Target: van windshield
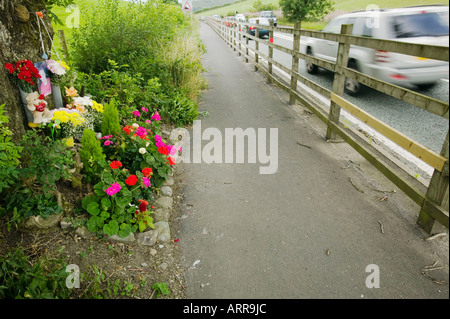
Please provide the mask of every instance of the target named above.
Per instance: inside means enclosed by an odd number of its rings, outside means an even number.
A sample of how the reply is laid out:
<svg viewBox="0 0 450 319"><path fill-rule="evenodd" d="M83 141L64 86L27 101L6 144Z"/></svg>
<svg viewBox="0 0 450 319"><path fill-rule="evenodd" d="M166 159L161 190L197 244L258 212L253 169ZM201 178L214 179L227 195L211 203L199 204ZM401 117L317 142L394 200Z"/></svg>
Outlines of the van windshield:
<svg viewBox="0 0 450 319"><path fill-rule="evenodd" d="M449 35L449 25L448 12L425 12L411 15L402 15L394 17L394 31L397 38L422 37L423 36L444 36Z"/></svg>

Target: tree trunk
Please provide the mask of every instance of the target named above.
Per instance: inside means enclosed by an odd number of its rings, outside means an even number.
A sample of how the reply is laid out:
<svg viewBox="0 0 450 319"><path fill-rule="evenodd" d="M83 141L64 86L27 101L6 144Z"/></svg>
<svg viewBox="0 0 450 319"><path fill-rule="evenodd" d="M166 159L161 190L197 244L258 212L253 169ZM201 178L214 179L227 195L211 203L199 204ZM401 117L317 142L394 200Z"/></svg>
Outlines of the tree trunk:
<svg viewBox="0 0 450 319"><path fill-rule="evenodd" d="M42 46L40 40L38 23L35 12L42 11L44 23L53 39L53 29L48 15L46 11L46 6L43 0L0 0L0 105L6 103L5 110L10 120L9 127L13 134L12 138L17 143L26 130L27 124L24 108L22 104L18 87L12 77L4 66L7 63L13 63L26 58L34 63L42 61ZM41 25L42 38L44 42L44 46L47 51L51 48L51 40L47 34L42 24Z"/></svg>

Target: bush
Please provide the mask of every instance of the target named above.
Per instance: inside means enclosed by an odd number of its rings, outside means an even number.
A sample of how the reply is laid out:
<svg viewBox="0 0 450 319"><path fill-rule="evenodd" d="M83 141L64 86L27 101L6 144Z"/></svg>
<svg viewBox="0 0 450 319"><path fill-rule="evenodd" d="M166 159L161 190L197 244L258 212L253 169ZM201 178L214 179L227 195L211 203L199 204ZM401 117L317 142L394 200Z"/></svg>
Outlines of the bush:
<svg viewBox="0 0 450 319"><path fill-rule="evenodd" d="M117 134L121 131L119 113L114 100L111 100L110 102L104 105L103 119L102 121L101 128L101 132L104 136Z"/></svg>
<svg viewBox="0 0 450 319"><path fill-rule="evenodd" d="M4 114L4 110L5 104L0 105L0 194L4 188L8 188L15 183L18 177L19 172L17 168L20 163L20 155L23 147L18 146L11 140L10 135L13 133L8 129L7 124L9 122L9 118Z"/></svg>
<svg viewBox="0 0 450 319"><path fill-rule="evenodd" d="M97 5L86 10L84 19L85 23L78 29L74 29L71 55L79 70L86 73L100 73L106 70L108 65L108 60L113 60L122 65L127 64L133 68L139 60L152 61L156 53L164 43L170 42L179 31L189 25L188 20L178 6L165 3L161 0L157 0L145 3L131 3L126 6L119 5L119 0L100 0ZM141 71L135 68L136 73Z"/></svg>
<svg viewBox="0 0 450 319"><path fill-rule="evenodd" d="M63 179L67 179L71 177L70 169L74 163L73 154L61 140L54 141L48 136L44 136L30 129L24 136L20 144L23 148L22 155L22 166L19 170L23 179L35 179L35 183L39 184L48 198L56 188L56 182Z"/></svg>
<svg viewBox="0 0 450 319"><path fill-rule="evenodd" d="M98 181L98 173L100 172L101 168L99 164L99 161L105 160L105 156L100 142L97 138L94 131L90 129L84 129L83 136L81 142L81 147L79 151L80 157L83 164L83 169L87 176L87 179L91 181Z"/></svg>
<svg viewBox="0 0 450 319"><path fill-rule="evenodd" d="M33 261L25 255L22 249L18 247L8 253L4 256L0 256L0 299L64 299L68 298L70 294L70 290L66 285L66 279L68 275L65 271L67 265L60 259L50 259L42 257Z"/></svg>

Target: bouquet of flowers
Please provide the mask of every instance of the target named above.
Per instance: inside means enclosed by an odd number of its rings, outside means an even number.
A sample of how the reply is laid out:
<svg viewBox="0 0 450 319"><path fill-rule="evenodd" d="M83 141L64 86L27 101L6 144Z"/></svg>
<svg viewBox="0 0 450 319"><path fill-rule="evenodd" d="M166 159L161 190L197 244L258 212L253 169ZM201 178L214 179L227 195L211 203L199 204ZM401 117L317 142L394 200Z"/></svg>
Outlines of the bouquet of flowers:
<svg viewBox="0 0 450 319"><path fill-rule="evenodd" d="M10 73L10 74L15 75L19 86L24 92L29 93L33 92L33 87L36 83L36 79L42 78L41 77L38 70L30 60L22 60L15 63L14 65L10 63L6 63L4 66Z"/></svg>
<svg viewBox="0 0 450 319"><path fill-rule="evenodd" d="M46 61L47 69L51 72L50 79L51 77L51 82L55 85L60 86L65 74L70 70L70 67L63 61L57 61L50 59Z"/></svg>

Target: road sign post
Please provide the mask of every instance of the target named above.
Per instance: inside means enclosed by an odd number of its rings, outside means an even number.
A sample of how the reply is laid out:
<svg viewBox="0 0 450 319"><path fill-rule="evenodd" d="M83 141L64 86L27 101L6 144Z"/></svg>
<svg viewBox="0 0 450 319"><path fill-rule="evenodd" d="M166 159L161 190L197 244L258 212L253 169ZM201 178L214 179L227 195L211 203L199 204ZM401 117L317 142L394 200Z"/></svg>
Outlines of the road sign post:
<svg viewBox="0 0 450 319"><path fill-rule="evenodd" d="M191 18L191 25L192 23L192 19L193 3L192 5L193 0L183 0L182 5L182 10L185 12L190 12Z"/></svg>

